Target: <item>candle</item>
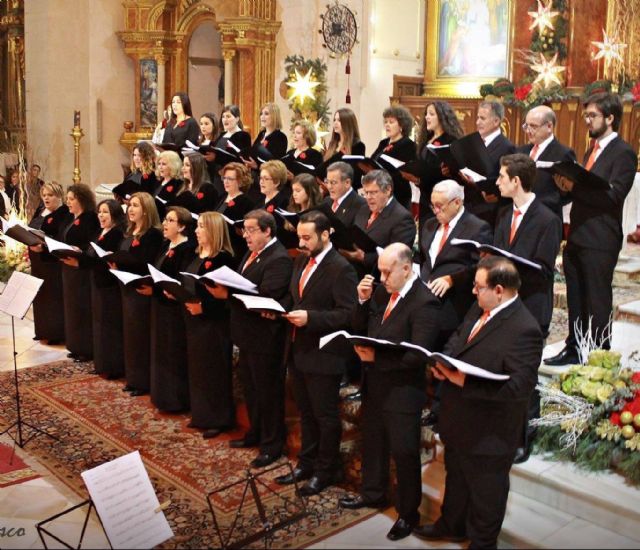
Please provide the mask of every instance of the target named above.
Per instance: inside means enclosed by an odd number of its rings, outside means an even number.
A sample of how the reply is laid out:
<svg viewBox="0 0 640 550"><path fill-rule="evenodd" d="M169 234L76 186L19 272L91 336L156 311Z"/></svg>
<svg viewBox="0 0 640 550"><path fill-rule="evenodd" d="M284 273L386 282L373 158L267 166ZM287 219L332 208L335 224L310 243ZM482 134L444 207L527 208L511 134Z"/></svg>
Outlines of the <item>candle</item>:
<svg viewBox="0 0 640 550"><path fill-rule="evenodd" d="M75 112L74 110L74 127L80 127L80 111L76 110Z"/></svg>

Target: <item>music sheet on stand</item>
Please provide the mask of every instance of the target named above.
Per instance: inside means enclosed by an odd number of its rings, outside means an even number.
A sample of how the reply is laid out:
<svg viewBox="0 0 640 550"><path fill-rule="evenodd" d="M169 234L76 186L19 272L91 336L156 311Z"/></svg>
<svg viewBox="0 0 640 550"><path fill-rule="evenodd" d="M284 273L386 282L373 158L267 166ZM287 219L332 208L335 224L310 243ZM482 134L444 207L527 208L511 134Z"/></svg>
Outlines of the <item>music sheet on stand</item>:
<svg viewBox="0 0 640 550"><path fill-rule="evenodd" d="M139 452L136 451L81 473L110 543L114 549L150 549L173 537L173 533L164 514L159 508L158 500Z"/></svg>
<svg viewBox="0 0 640 550"><path fill-rule="evenodd" d="M43 280L15 270L0 296L0 311L4 312L14 317L21 319L25 316L30 306L44 281Z"/></svg>

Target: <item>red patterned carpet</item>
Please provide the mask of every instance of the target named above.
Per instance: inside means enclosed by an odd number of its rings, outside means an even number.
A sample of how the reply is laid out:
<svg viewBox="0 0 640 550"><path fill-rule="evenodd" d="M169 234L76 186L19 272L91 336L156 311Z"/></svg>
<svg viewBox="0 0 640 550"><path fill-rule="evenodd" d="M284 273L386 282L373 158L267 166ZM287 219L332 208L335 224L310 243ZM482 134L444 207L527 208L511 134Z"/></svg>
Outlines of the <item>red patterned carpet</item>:
<svg viewBox="0 0 640 550"><path fill-rule="evenodd" d="M137 449L141 454L160 502L171 501L165 512L175 535L163 548L189 548L216 547L220 544L213 527L213 518L207 503L207 494L218 488L243 478L256 451L229 449L228 439L242 435L240 431L226 434L212 440L204 440L199 431L187 428L188 415L160 414L151 404L148 396L133 398L121 390L122 382L109 381L88 372L92 365L62 361L20 371L20 380L24 414L31 423L59 437L59 442L41 435L30 442L26 450L46 466L49 471L83 498L88 496L80 476L81 472ZM370 516L371 512L354 512L341 510L336 501L354 481L353 441L345 444L348 480L342 488L333 488L307 500L308 515L301 521L277 532L270 542L274 548L301 547L314 543ZM210 499L218 522L226 533L236 521L230 542L242 539L262 526L254 508L245 500L242 514L236 518L235 511L242 499L244 486L241 484ZM285 472L281 469L266 474L260 491L267 504L268 519L283 518L295 499L292 487L283 493L290 500L286 504L272 492L282 490L272 482L273 477ZM11 386L13 373L0 375L0 431L12 422L15 408ZM264 547L264 541L257 541L254 545Z"/></svg>
<svg viewBox="0 0 640 550"><path fill-rule="evenodd" d="M19 458L14 452L13 447L0 443L0 489L27 481L41 477Z"/></svg>

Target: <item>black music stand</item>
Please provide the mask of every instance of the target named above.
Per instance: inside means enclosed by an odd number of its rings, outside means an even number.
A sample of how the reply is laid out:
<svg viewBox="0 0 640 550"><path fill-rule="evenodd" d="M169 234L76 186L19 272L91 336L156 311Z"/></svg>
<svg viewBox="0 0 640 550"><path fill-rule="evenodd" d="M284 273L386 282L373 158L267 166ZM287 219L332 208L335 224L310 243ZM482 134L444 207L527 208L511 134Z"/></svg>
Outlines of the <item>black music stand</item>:
<svg viewBox="0 0 640 550"><path fill-rule="evenodd" d="M264 539L266 548L275 532L297 522L309 515L304 499L298 495L298 488L297 483L293 484L293 498L278 493L273 487L274 481L267 483L261 479L265 474L287 467L289 472L293 476L293 466L287 461L262 470L258 473L247 470L246 475L243 479L218 488L207 494L207 501L212 514L215 531L221 549L240 549L260 539ZM236 511L231 526L227 529L226 537L219 523L211 500L212 496L229 490L244 483L239 506ZM261 528L239 540L234 541L232 537L240 519L249 491L251 495L248 499L253 501L257 514L260 518ZM280 508L271 509L264 503L259 488L268 495L272 495L280 499ZM283 491L290 490L292 486L283 487Z"/></svg>
<svg viewBox="0 0 640 550"><path fill-rule="evenodd" d="M15 334L15 318L23 319L36 296L43 281L24 273L14 271L3 292L0 296L0 311L11 316L14 372L16 411L16 421L3 431L0 435L8 434L20 448L24 448L27 443L39 435L45 435L55 440L59 439L48 432L29 423L22 418L17 363L17 356ZM29 428L32 432L30 436L25 438L23 426ZM15 434L10 433L16 427Z"/></svg>

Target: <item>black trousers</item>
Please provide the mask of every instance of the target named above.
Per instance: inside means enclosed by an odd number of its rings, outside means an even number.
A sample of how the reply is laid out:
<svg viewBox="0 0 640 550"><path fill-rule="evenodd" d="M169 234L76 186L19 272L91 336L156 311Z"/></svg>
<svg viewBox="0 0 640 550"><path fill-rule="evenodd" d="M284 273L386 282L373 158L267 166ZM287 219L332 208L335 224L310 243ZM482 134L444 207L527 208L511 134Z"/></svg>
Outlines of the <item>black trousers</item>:
<svg viewBox="0 0 640 550"><path fill-rule="evenodd" d="M582 332L586 333L591 317L591 334L599 347L610 350L610 328L609 323L613 308L612 285L614 271L620 249L604 251L581 247L568 243L563 253L563 264L566 281L569 324L569 334L566 340L566 347L576 347L575 322L579 322Z"/></svg>
<svg viewBox="0 0 640 550"><path fill-rule="evenodd" d="M298 466L304 469L311 470L317 476L323 480L331 479L343 468L339 453L342 430L339 412L339 387L342 376L340 374L330 375L303 372L296 368L294 364L290 364L289 371L291 375L294 397L300 413L301 421L301 448L298 458Z"/></svg>
<svg viewBox="0 0 640 550"><path fill-rule="evenodd" d="M396 466L397 488L395 507L400 517L410 520L417 516L422 496L422 489L420 455L420 411L412 413L384 410L383 403L388 388L382 387L375 387L367 381L363 397L362 436L363 440L362 455L362 485L360 493L366 500L379 501L385 498L389 482L389 472L390 460L392 456Z"/></svg>
<svg viewBox="0 0 640 550"><path fill-rule="evenodd" d="M441 516L437 521L437 526L445 533L460 536L466 535L471 541L470 548L497 548L497 540L504 519L509 491L509 473L514 456L487 456L469 455L452 448L447 447L445 451L445 461L446 475L444 499L441 510Z"/></svg>
<svg viewBox="0 0 640 550"><path fill-rule="evenodd" d="M245 435L245 439L259 442L260 452L279 456L283 451L286 438L284 403L285 371L281 355L248 353L240 349L238 368L242 383L251 427Z"/></svg>

